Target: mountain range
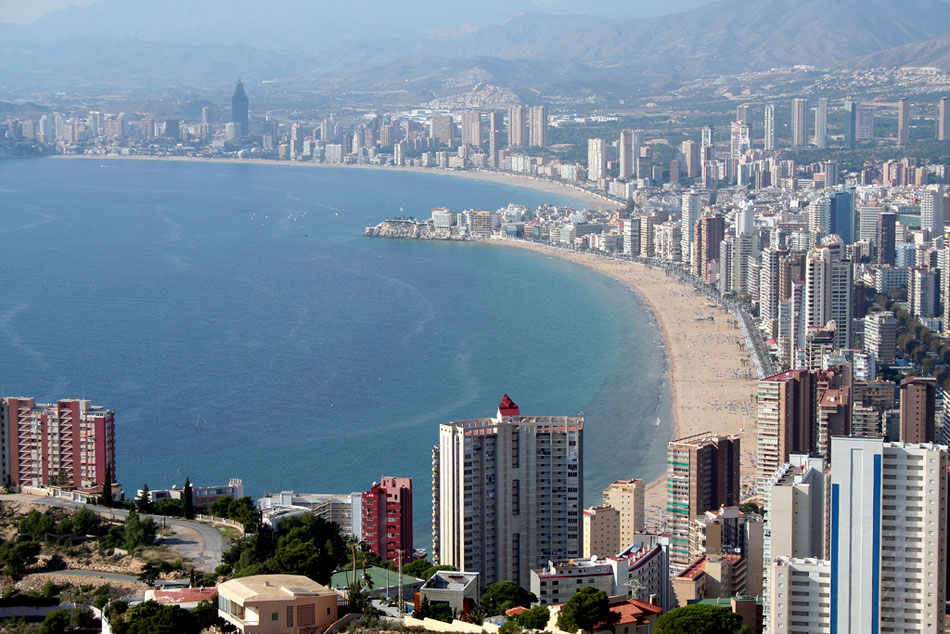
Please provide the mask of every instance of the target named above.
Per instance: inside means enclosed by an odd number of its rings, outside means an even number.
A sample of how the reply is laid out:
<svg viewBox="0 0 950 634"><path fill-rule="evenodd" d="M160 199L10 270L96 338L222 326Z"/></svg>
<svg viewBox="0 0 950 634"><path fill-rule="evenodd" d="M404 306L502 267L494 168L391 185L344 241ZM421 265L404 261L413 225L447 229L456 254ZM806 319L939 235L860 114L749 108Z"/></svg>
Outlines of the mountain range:
<svg viewBox="0 0 950 634"><path fill-rule="evenodd" d="M294 12L264 11L252 0L194 2L171 0L151 6L147 21L122 7L143 6L131 0L108 0L86 7L74 7L27 25L0 24L0 87L10 91L105 87L174 86L192 88L230 83L239 75L251 83L270 80L316 82L315 90L360 81L356 88L437 92L467 77L519 91L584 86L598 82L626 87L764 70L800 64L826 68L863 68L883 66L935 66L950 71L950 2L937 0L725 0L695 6L700 0L679 0L688 10L659 17L611 17L528 12L478 27L478 19L454 26L428 21L440 27L414 31L412 16L397 16L400 3L386 4L387 10L371 11L384 5L366 0L352 1L350 13L319 19L319 4L295 0L277 2ZM536 7L537 1L511 0L509 8ZM502 8L494 1L486 3L488 13L501 15ZM422 0L415 8L438 8L436 0Z"/></svg>

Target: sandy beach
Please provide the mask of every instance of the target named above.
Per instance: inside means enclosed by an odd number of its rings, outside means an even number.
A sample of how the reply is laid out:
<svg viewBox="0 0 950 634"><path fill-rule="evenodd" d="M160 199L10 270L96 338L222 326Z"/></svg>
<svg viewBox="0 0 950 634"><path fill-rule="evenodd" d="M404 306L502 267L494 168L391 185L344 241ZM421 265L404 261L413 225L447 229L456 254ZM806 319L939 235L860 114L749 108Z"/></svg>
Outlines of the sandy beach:
<svg viewBox="0 0 950 634"><path fill-rule="evenodd" d="M674 403L673 437L679 438L707 431L741 436L743 487L754 482L754 457L756 449L754 396L757 384L743 337L732 315L712 305L694 290L663 272L640 264L514 240L497 240L499 244L527 249L562 258L588 267L620 281L639 294L652 309L663 333L669 359ZM665 477L650 483L646 497L648 529L665 515Z"/></svg>
<svg viewBox="0 0 950 634"><path fill-rule="evenodd" d="M245 159L157 156L81 155L53 155L48 158L94 160L119 160L223 163L253 165L274 165L303 168L344 169L395 171L448 176L478 180L531 189L576 199L591 209L615 209L621 207L620 203L575 186L569 183L509 172L411 167L379 166L360 164L331 164L308 162L298 162L263 159Z"/></svg>

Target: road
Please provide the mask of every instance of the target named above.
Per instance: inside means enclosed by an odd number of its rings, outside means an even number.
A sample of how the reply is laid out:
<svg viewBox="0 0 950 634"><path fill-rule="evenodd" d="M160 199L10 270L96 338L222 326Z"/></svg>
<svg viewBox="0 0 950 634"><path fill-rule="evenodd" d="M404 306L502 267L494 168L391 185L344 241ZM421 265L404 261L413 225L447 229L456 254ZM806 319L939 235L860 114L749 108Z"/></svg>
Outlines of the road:
<svg viewBox="0 0 950 634"><path fill-rule="evenodd" d="M171 528L172 535L161 538L159 543L165 545L191 560L196 569L203 572L212 572L221 563L224 551L230 548L230 544L214 526L205 523L161 516L144 515L143 517L152 517L157 526ZM87 508L96 512L101 516L112 519L126 518L128 510L84 504L50 497L41 497L22 494L0 495L0 501L30 503L65 508Z"/></svg>

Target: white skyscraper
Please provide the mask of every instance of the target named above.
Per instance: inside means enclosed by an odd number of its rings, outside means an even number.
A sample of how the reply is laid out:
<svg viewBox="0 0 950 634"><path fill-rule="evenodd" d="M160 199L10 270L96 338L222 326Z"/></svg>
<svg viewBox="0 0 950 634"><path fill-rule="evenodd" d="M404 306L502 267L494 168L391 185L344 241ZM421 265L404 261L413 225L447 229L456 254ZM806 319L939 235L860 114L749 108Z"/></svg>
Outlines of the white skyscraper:
<svg viewBox="0 0 950 634"><path fill-rule="evenodd" d="M930 230L932 239L944 236L944 224L945 224L942 187L939 186L935 189L928 189L921 192L920 210L921 214L921 229Z"/></svg>
<svg viewBox="0 0 950 634"><path fill-rule="evenodd" d="M778 599L778 585L782 580L774 576L773 562L778 558L821 558L825 556L825 474L823 457L803 454L791 454L788 463L781 465L763 487L764 500L766 509L763 546L764 584L764 614L766 623L770 621L771 598Z"/></svg>
<svg viewBox="0 0 950 634"><path fill-rule="evenodd" d="M683 261L687 263L691 263L691 248L694 242L695 234L695 225L701 216L701 200L699 194L693 191L682 194L681 213L681 256Z"/></svg>
<svg viewBox="0 0 950 634"><path fill-rule="evenodd" d="M606 140L594 138L595 139L588 139L588 180L596 181L606 176Z"/></svg>
<svg viewBox="0 0 950 634"><path fill-rule="evenodd" d="M832 439L831 498L831 533L830 620L832 631L842 634L865 634L871 632L907 632L934 634L944 631L944 603L946 591L947 497L947 448L943 445L888 443L879 438L836 437Z"/></svg>
<svg viewBox="0 0 950 634"><path fill-rule="evenodd" d="M835 333L834 342L836 347L846 348L850 346L851 332L850 322L852 287L852 271L850 263L842 259L843 245L839 242L820 245L806 255L805 296L805 305L806 327L823 327L830 321L835 321Z"/></svg>
<svg viewBox="0 0 950 634"><path fill-rule="evenodd" d="M827 148L827 128L828 106L828 98L822 97L818 99L815 115L815 145L820 149Z"/></svg>
<svg viewBox="0 0 950 634"><path fill-rule="evenodd" d="M549 561L581 557L581 521L583 507L583 417L523 417L517 405L505 394L495 417L453 422L440 425L440 439L433 451L433 549L440 564L454 566L460 570L479 571L483 587L500 580L509 580L529 588L531 569L543 568Z"/></svg>
<svg viewBox="0 0 950 634"><path fill-rule="evenodd" d="M764 150L775 150L777 146L776 141L775 108L774 104L769 104L765 106L764 113Z"/></svg>

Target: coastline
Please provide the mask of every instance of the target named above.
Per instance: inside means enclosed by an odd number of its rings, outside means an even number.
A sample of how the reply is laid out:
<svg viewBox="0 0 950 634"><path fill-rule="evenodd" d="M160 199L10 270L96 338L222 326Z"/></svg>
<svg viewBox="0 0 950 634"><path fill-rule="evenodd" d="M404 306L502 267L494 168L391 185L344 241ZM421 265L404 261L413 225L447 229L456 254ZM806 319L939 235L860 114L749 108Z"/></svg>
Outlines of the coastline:
<svg viewBox="0 0 950 634"><path fill-rule="evenodd" d="M708 303L704 297L685 284L661 271L641 264L517 240L497 239L489 243L524 249L574 262L616 279L641 297L653 313L661 330L666 350L673 408L672 434L674 439L709 431L716 434L741 436L741 478L743 488L754 482L754 458L756 447L754 398L757 384L742 333L731 314ZM648 529L665 515L665 473L648 482L645 501Z"/></svg>
<svg viewBox="0 0 950 634"><path fill-rule="evenodd" d="M553 180L507 172L472 170L458 170L435 168L385 166L359 164L332 164L309 162L282 161L269 159L246 159L158 156L79 155L57 154L42 158L94 160L117 160L216 163L250 165L269 165L335 169L356 169L425 174L448 176L478 180L531 189L575 199L594 210L607 210L622 207L621 203L568 184Z"/></svg>

